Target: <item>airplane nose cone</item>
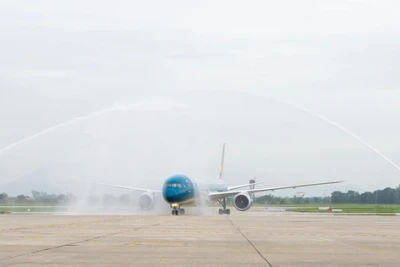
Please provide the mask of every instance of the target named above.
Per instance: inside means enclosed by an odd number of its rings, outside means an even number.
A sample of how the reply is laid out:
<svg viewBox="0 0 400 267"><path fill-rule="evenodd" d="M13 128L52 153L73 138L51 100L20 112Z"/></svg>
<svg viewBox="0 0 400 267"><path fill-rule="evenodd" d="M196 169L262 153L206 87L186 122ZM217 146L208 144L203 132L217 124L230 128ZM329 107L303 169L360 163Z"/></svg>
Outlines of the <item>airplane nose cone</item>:
<svg viewBox="0 0 400 267"><path fill-rule="evenodd" d="M164 195L166 201L169 202L174 202L176 198L177 194L177 192L172 188L167 188Z"/></svg>

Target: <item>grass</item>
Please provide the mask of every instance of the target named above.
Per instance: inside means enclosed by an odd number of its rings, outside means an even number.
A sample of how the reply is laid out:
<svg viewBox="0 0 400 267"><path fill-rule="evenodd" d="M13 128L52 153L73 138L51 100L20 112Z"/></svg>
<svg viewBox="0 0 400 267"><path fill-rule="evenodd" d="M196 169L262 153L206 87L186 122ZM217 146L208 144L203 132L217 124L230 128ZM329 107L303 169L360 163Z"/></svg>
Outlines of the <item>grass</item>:
<svg viewBox="0 0 400 267"><path fill-rule="evenodd" d="M331 205L332 209L341 209L343 213L392 213L390 214L400 213L400 205L383 205L363 204L335 204ZM289 211L302 212L329 212L324 210L319 210L318 207L326 207L330 205L320 205L318 206L304 206L294 207L286 210Z"/></svg>
<svg viewBox="0 0 400 267"><path fill-rule="evenodd" d="M65 211L69 208L65 206L0 206L0 211L2 211L6 213L19 212L48 212Z"/></svg>
<svg viewBox="0 0 400 267"><path fill-rule="evenodd" d="M332 209L342 209L342 213L360 213L389 214L393 214L400 213L400 205L385 205L363 204L332 204ZM8 213L19 212L62 212L68 210L68 206L47 206L39 205L21 206L15 205L17 206L0 206L0 212ZM331 204L297 204L273 205L267 205L253 205L256 207L291 207L286 209L287 211L302 212L308 212L325 213L329 211L323 210L319 210L319 207L327 207Z"/></svg>
<svg viewBox="0 0 400 267"><path fill-rule="evenodd" d="M333 208L338 207L349 207L353 208L362 207L374 207L379 206L396 207L400 207L400 204L351 204L338 204L322 203L302 204L270 204L266 203L268 204L255 204L255 206L277 207L325 207L332 206Z"/></svg>

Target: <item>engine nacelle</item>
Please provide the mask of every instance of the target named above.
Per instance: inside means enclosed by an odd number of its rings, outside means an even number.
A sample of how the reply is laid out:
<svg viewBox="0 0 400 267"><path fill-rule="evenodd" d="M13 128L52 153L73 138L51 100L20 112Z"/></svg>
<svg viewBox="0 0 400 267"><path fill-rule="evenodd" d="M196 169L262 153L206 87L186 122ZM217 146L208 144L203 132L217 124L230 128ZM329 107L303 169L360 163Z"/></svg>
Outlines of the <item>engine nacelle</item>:
<svg viewBox="0 0 400 267"><path fill-rule="evenodd" d="M138 199L138 203L141 210L150 210L154 207L156 202L154 194L151 192L145 192L140 195Z"/></svg>
<svg viewBox="0 0 400 267"><path fill-rule="evenodd" d="M251 208L253 203L253 200L247 192L236 194L233 200L233 204L236 209L240 211L245 211Z"/></svg>

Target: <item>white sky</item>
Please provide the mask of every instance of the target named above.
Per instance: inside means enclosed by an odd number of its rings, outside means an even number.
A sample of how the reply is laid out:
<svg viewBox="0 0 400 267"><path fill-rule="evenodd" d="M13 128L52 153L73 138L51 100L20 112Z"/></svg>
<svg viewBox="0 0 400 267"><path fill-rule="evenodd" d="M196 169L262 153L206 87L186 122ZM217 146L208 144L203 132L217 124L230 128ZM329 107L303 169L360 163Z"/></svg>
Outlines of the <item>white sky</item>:
<svg viewBox="0 0 400 267"><path fill-rule="evenodd" d="M0 184L27 177L37 170L47 170L50 180L74 179L96 179L134 186L159 187L165 177L175 172L184 172L197 177L211 177L218 172L219 155L222 143L227 142L227 178L231 184L242 183L255 175L269 185L310 182L334 179L348 179L348 187L355 186L368 190L400 184L400 172L353 138L317 119L273 101L248 95L252 93L277 97L327 116L355 133L400 165L400 79L398 74L400 58L400 22L398 1L188 1L28 1L1 1L0 7L0 145L4 147L52 126L118 103L128 105L147 97L168 96L171 102L189 105L189 110L116 112L65 127L16 147L0 156ZM311 192L318 194L328 189L324 187Z"/></svg>

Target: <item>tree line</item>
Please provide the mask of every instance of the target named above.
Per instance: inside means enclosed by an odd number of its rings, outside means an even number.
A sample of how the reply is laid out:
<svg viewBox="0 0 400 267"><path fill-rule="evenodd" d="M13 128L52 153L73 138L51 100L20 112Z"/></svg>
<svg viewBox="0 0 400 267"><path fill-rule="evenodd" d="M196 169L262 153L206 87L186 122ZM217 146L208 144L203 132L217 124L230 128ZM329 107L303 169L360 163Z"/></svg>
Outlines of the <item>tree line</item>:
<svg viewBox="0 0 400 267"><path fill-rule="evenodd" d="M388 187L381 190L376 190L372 192L365 192L361 193L351 190L346 192L336 191L332 192L330 197L277 197L270 194L265 196L257 197L254 200L255 203L262 204L279 205L277 204L311 204L315 203L328 204L393 204L400 204L400 185L396 188L392 188Z"/></svg>
<svg viewBox="0 0 400 267"><path fill-rule="evenodd" d="M96 196L78 197L72 194L50 194L43 192L32 190L32 197L22 194L15 197L11 197L4 193L0 194L0 205L62 205L71 205L80 201L84 201L90 205L129 205L134 204L135 198L136 200L135 194L123 194L117 197L113 195L108 194L104 194L100 196Z"/></svg>
<svg viewBox="0 0 400 267"><path fill-rule="evenodd" d="M395 204L400 204L400 185L396 188L392 188L388 187L380 190L376 190L372 192L365 192L361 193L351 190L346 192L336 191L332 192L331 196L323 197L299 197L295 196L291 197L282 197L274 196L270 194L262 196L256 196L253 202L257 204L272 205L308 204ZM71 194L49 194L42 192L32 190L32 197L24 195L19 195L16 197L10 197L5 193L0 193L0 205L4 205L12 203L19 205L29 204L54 205L69 205L78 202L80 198ZM123 194L117 197L109 194L104 194L100 196L90 196L85 199L88 205L134 205L137 200L137 195L133 194ZM227 203L231 206L233 197L227 198Z"/></svg>
<svg viewBox="0 0 400 267"><path fill-rule="evenodd" d="M345 193L338 191L332 192L331 197L331 203L335 204L338 203L343 203L366 204L400 204L400 186L396 188L392 188L388 187L382 190L376 190L372 192L365 192L361 194L355 191L350 190Z"/></svg>

